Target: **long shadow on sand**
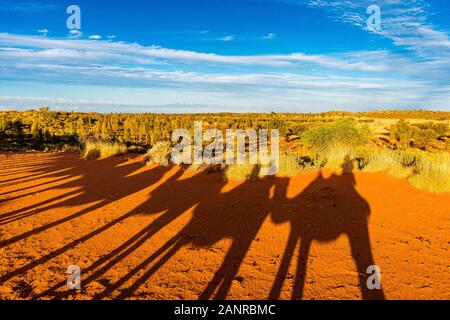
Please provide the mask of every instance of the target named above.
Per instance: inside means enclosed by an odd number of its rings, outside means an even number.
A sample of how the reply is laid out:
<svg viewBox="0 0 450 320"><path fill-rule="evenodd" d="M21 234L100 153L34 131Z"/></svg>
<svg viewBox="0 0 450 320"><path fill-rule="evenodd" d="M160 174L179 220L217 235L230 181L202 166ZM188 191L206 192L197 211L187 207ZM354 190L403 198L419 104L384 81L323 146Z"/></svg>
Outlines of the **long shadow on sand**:
<svg viewBox="0 0 450 320"><path fill-rule="evenodd" d="M0 223L3 224L40 214L45 214L48 210L86 205L85 209L68 215L61 219L55 220L29 231L7 239L0 242L0 248L4 248L33 236L80 217L87 215L96 210L150 186L159 181L170 168L156 168L135 174L132 173L142 168L142 163L138 162L124 163L123 157L103 160L86 162L81 168L70 167L69 176L77 178L50 189L78 189L74 191L63 192L63 194L27 207L0 216ZM132 216L134 212L128 212L115 219L55 250L15 270L0 276L0 283L30 270L37 266L46 262L103 232ZM63 162L58 165L51 164L48 168L48 176L59 177L60 173L53 172L66 168L66 164ZM113 183L102 183L102 179L106 180ZM64 171L65 176L69 173Z"/></svg>
<svg viewBox="0 0 450 320"><path fill-rule="evenodd" d="M164 245L123 277L95 298L109 297L117 289L121 292L116 298L121 299L128 298L183 247L189 244L199 248L207 248L224 238L233 240L231 246L224 258L222 264L199 297L201 299L225 299L247 252L266 218L272 213L273 220L280 223L290 221L291 231L279 271L269 296L272 300L278 298L297 243L301 242L293 299L302 298L306 271L306 263L310 245L313 240L331 242L344 233L350 240L352 255L357 267L363 299L384 299L383 290L368 290L365 283L367 266L374 265L369 237L368 227L369 205L358 193L355 188L355 182L351 159L345 158L343 166L343 174L324 179L321 174L299 195L293 199L286 199L288 179L276 178L268 178L257 181L249 181L226 193L221 192L222 185L217 184L215 188L207 188L200 193L206 195L190 203L196 205L193 217L184 228ZM176 216L191 205L187 204L182 207L176 206L169 209L167 214ZM145 273L133 280L131 285L123 289L119 289L141 271ZM295 207L293 214L286 214L286 207ZM271 195L272 187L275 191ZM313 207L319 203L322 205Z"/></svg>
<svg viewBox="0 0 450 320"><path fill-rule="evenodd" d="M57 187L63 189L77 188L78 189L0 217L7 224L13 219L24 219L30 215L43 214L48 210L63 207L71 207L90 204L87 208L0 243L2 248L81 216L162 181L148 196L148 200L89 233L19 268L0 276L0 283L9 280L45 263L130 217L141 214L157 215L153 221L116 248L99 259L83 270L83 286L99 279L119 262L124 260L164 228L189 210L193 212L191 220L167 242L93 298L99 299L106 298L125 299L133 296L138 289L185 246L189 245L199 248L209 248L222 239L231 239L231 245L217 271L199 295L200 299L225 299L248 251L265 221L270 217L276 223L290 223L291 230L278 272L268 296L272 299L278 299L296 248L300 244L295 283L292 299L301 299L303 295L308 255L312 241L332 242L344 233L350 240L352 255L356 265L363 299L384 299L383 290L366 290L366 271L368 266L375 264L372 256L368 225L370 206L355 189L355 180L351 161L347 156L343 164L343 174L326 178L321 174L297 196L291 199L286 196L289 179L272 177L254 180L250 178L229 191L224 192L225 183L221 174L202 172L183 179L183 168L157 168L134 174L143 165L137 162L120 166L120 160L111 160L89 167L65 169L53 164L46 175L58 179L68 175L80 178ZM66 282L60 282L33 298L62 298L69 294L60 290ZM102 185L102 175L108 176L113 185ZM160 180L171 170L177 171L165 181ZM68 194L74 196L69 199L64 199Z"/></svg>

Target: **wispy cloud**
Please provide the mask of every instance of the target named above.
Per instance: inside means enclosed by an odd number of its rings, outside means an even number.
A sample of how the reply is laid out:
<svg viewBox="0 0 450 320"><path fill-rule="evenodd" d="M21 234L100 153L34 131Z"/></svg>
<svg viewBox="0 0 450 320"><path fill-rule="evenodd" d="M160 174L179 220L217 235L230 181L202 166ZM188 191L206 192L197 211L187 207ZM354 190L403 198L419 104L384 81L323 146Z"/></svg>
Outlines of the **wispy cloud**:
<svg viewBox="0 0 450 320"><path fill-rule="evenodd" d="M277 34L272 32L270 33L269 33L261 37L263 39L272 40L270 39L275 39L277 36Z"/></svg>
<svg viewBox="0 0 450 320"><path fill-rule="evenodd" d="M408 63L408 61L384 51L370 52L355 52L343 54L315 55L300 53L296 53L281 55L223 55L165 48L157 46L143 46L135 43L131 44L120 42L99 41L95 42L75 39L47 38L15 35L0 33L0 46L7 48L28 48L22 52L22 58L39 59L47 56L50 51L54 59L56 54L66 55L70 51L75 56L83 57L87 56L92 57L94 63L110 56L121 57L120 61L130 60L134 62L139 61L143 64L149 63L154 64L157 60L162 64L166 64L166 60L190 63L198 63L232 65L278 67L304 67L309 64L342 70L373 72L387 72L396 66L384 58L389 57L397 62ZM3 57L7 54L3 52Z"/></svg>
<svg viewBox="0 0 450 320"><path fill-rule="evenodd" d="M49 30L47 29L40 29L38 30L37 31L37 32L45 36L49 33Z"/></svg>
<svg viewBox="0 0 450 320"><path fill-rule="evenodd" d="M355 1L345 0L262 0L273 2L273 1L282 2L293 5L304 5L315 8L321 9L326 12L331 19L351 24L371 32L374 32L367 27L367 18L366 9L371 5L375 4L380 7L382 15L381 31L376 33L391 40L394 44L408 49L422 58L434 60L445 59L447 62L450 55L450 38L446 31L438 29L429 22L429 17L433 14L428 3L423 0L411 0L407 1L393 0L380 0L376 1L366 0Z"/></svg>
<svg viewBox="0 0 450 320"><path fill-rule="evenodd" d="M218 39L222 41L229 42L235 40L235 37L230 35L226 36L222 38Z"/></svg>
<svg viewBox="0 0 450 320"><path fill-rule="evenodd" d="M73 29L69 31L69 37L72 38L80 38L82 35L83 34L82 31L74 29Z"/></svg>
<svg viewBox="0 0 450 320"><path fill-rule="evenodd" d="M17 0L19 1L0 1L0 11L12 12L27 13L33 13L47 11L55 10L59 8L59 6L54 4L47 3L31 2L23 1Z"/></svg>

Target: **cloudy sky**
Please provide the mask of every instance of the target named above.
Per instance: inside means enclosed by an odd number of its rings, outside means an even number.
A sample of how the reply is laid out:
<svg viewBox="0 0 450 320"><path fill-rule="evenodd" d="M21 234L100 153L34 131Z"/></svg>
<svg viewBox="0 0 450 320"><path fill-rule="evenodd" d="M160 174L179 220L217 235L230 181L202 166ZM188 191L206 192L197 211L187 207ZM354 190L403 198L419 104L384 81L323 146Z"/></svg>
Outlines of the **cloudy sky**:
<svg viewBox="0 0 450 320"><path fill-rule="evenodd" d="M414 108L450 110L450 0L379 0L188 0L116 1L36 1L0 0L0 108L34 108L45 105L53 109L108 112L271 112L312 112L334 110L410 109ZM75 4L80 8L81 30L69 30L67 7ZM381 25L374 25L367 8L373 5L380 7Z"/></svg>

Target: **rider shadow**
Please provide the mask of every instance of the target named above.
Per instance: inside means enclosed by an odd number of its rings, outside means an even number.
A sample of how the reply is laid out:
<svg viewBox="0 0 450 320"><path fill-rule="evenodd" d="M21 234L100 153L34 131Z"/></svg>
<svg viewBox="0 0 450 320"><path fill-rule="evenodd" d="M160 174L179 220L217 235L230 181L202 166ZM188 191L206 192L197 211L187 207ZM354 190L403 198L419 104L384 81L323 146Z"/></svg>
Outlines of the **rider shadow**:
<svg viewBox="0 0 450 320"><path fill-rule="evenodd" d="M278 299L296 247L300 241L300 247L292 299L299 299L303 297L308 257L312 241L325 242L331 242L335 240L341 235L346 235L350 243L352 256L355 263L359 277L359 285L363 299L384 299L384 293L382 289L369 290L366 283L368 277L367 268L375 264L372 254L368 226L368 220L370 213L370 207L368 203L355 189L356 182L353 172L353 163L348 155L346 156L342 165L342 174L324 178L321 171L314 181L305 188L302 193L292 199L274 199L274 208L272 220L276 223L281 223L289 221L291 225L291 231L274 284L269 295L269 299ZM295 209L290 213L277 206L281 203ZM286 195L287 184L277 194Z"/></svg>
<svg viewBox="0 0 450 320"><path fill-rule="evenodd" d="M198 299L225 299L243 261L250 247L266 218L270 216L270 189L278 183L280 179L270 178L263 178L257 181L252 181L260 167L256 166L254 170L247 178L246 182L227 192L223 192L224 183L217 183L213 186L200 190L203 195L200 202L197 196L193 197L195 206L192 219L177 234L117 283L98 297L103 298L122 285L143 269L147 269L144 274L137 279L129 286L123 289L117 298L122 299L132 296L136 290L180 251L184 246L191 245L197 248L210 248L216 243L223 239L230 239L231 243L218 270L200 295ZM166 215L172 210L174 215L179 215L187 206L182 209L178 208L169 210Z"/></svg>

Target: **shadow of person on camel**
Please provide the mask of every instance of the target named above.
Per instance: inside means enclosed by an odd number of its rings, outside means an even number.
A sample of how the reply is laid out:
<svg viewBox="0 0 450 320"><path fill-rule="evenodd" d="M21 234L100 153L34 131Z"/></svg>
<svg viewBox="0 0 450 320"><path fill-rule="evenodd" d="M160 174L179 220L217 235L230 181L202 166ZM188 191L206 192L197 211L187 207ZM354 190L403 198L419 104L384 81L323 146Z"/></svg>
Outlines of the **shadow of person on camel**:
<svg viewBox="0 0 450 320"><path fill-rule="evenodd" d="M367 268L375 264L372 254L368 226L368 220L370 213L370 207L368 203L358 192L355 188L356 183L353 171L353 161L347 155L342 163L342 175L333 174L326 179L320 171L314 181L310 184L297 196L292 199L286 199L287 184L283 185L284 190L276 192L277 196L274 200L272 218L275 223L283 223L289 221L291 226L290 234L275 281L269 295L269 299L278 299L296 247L300 241L300 247L292 299L302 299L303 297L308 257L312 241L325 242L335 241L339 236L344 235L348 237L351 248L351 253L357 269L359 280L359 285L363 299L384 299L384 293L382 289L369 289L366 283L368 278L371 274L367 274ZM286 207L295 208L290 212L286 212ZM280 202L285 206L279 206Z"/></svg>

